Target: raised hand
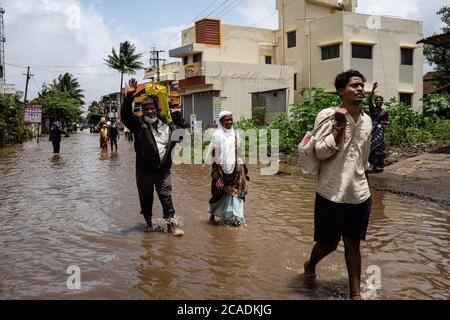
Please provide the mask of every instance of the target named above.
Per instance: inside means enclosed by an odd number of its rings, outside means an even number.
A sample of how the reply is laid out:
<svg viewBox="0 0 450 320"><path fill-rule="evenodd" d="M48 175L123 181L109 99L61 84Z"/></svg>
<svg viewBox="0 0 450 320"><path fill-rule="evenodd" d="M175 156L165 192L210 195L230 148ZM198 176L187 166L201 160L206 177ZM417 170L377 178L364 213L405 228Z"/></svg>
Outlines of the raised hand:
<svg viewBox="0 0 450 320"><path fill-rule="evenodd" d="M372 92L375 92L376 91L378 87L378 83L376 81L373 85Z"/></svg>
<svg viewBox="0 0 450 320"><path fill-rule="evenodd" d="M127 89L127 93L130 94L134 95L136 93L137 87L137 83L136 79L133 78L129 80L129 83Z"/></svg>

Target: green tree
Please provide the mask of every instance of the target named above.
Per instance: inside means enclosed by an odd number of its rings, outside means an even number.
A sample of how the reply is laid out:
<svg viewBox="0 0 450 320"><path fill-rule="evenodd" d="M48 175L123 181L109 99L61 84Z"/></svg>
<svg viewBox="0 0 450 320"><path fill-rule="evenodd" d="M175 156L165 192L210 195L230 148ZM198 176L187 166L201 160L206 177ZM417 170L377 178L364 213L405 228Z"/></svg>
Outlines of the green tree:
<svg viewBox="0 0 450 320"><path fill-rule="evenodd" d="M286 115L280 116L269 125L269 129L280 129L280 151L290 153L297 149L298 145L307 131L312 130L314 126L315 119L320 111L327 108L340 106L341 102L339 96L334 94L326 93L322 88L303 88L300 92L305 102L298 104L290 105L290 118Z"/></svg>
<svg viewBox="0 0 450 320"><path fill-rule="evenodd" d="M84 98L83 91L77 79L73 75L69 73L65 73L58 76L58 78L53 80L53 83L47 86L43 90L58 90L61 92L65 92L69 94L69 96L77 100L81 103L83 102L82 99Z"/></svg>
<svg viewBox="0 0 450 320"><path fill-rule="evenodd" d="M143 69L143 64L139 60L142 56L142 54L136 54L136 47L127 41L120 43L119 55L113 47L112 52L105 61L108 67L117 71L121 73L120 91L120 106L122 106L122 89L124 73L130 75L135 74L137 70Z"/></svg>
<svg viewBox="0 0 450 320"><path fill-rule="evenodd" d="M98 116L96 117L103 115L102 108L102 107L99 102L95 101L88 107L87 123L91 123L93 117Z"/></svg>
<svg viewBox="0 0 450 320"><path fill-rule="evenodd" d="M19 97L15 96L0 94L0 147L6 144L14 144L21 143L26 139L26 134L23 128L23 121L24 109L23 104L19 101Z"/></svg>
<svg viewBox="0 0 450 320"><path fill-rule="evenodd" d="M424 45L424 55L429 63L431 65L435 64L435 71L442 72L450 73L450 51L448 46L442 46ZM441 19L445 25L442 29L442 33L450 33L450 7L444 5L436 14L441 15Z"/></svg>
<svg viewBox="0 0 450 320"><path fill-rule="evenodd" d="M36 99L32 102L39 104L43 106L43 114L50 117L54 119L58 118L62 118L66 124L78 122L82 113L82 107L80 101L71 96L68 92L62 92L58 90L49 90L42 94Z"/></svg>
<svg viewBox="0 0 450 320"><path fill-rule="evenodd" d="M88 108L88 110L89 114L98 115L102 114L102 108L99 102L95 101L93 101L91 105Z"/></svg>

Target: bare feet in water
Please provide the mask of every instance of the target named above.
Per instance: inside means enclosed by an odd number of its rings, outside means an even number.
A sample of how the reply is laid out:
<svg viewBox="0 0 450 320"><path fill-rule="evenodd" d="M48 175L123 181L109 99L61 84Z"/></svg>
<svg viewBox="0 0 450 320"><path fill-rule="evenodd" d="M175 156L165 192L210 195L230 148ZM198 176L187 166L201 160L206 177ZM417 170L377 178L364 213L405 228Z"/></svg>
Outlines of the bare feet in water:
<svg viewBox="0 0 450 320"><path fill-rule="evenodd" d="M184 231L180 229L176 228L175 222L173 218L168 220L168 224L167 226L168 230L167 231L177 237L181 237L184 236Z"/></svg>
<svg viewBox="0 0 450 320"><path fill-rule="evenodd" d="M314 269L313 271L310 267L310 264L308 260L304 265L304 276L305 280L310 281L314 280L318 277L317 276Z"/></svg>

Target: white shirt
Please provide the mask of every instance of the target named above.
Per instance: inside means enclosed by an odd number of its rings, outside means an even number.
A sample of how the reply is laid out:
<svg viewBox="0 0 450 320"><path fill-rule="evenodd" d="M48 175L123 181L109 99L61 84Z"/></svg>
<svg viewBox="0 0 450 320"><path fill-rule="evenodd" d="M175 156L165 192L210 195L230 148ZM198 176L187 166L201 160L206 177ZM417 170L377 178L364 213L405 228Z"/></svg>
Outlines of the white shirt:
<svg viewBox="0 0 450 320"><path fill-rule="evenodd" d="M156 141L161 161L162 161L167 151L168 146L170 142L170 128L169 126L158 119L157 122L158 120L157 131L152 124L150 127Z"/></svg>
<svg viewBox="0 0 450 320"><path fill-rule="evenodd" d="M214 160L216 164L220 164L225 174L229 174L233 173L236 164L243 164L244 162L241 139L238 131L236 131L233 129L225 129L220 126L216 130L212 137L210 147L208 153L208 162L211 155L212 150L216 151ZM236 152L238 158L236 162Z"/></svg>
<svg viewBox="0 0 450 320"><path fill-rule="evenodd" d="M351 115L347 114L347 124L344 136L338 146L332 133L332 127L334 119L335 108L329 108L321 111L316 119L316 126L328 117L332 117L316 132L317 141L315 147L315 154L320 161L320 165L317 189L317 193L329 200L338 203L360 204L369 199L371 195L369 185L365 173L370 167L368 160L369 158L371 142L372 122L370 117L362 111L356 124Z"/></svg>

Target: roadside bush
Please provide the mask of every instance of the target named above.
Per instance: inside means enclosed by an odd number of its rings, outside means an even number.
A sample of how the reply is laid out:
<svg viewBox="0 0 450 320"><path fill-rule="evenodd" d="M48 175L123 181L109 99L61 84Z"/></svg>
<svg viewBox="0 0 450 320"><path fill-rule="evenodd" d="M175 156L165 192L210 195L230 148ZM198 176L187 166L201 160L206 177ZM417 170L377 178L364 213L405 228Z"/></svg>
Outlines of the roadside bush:
<svg viewBox="0 0 450 320"><path fill-rule="evenodd" d="M386 104L387 109L389 110L390 124L387 129L385 135L385 142L389 145L402 146L404 147L419 143L429 143L433 141L450 139L450 120L446 120L438 119L436 114L427 113L431 116L426 116L423 114L413 111L410 106L405 105L391 98Z"/></svg>
<svg viewBox="0 0 450 320"><path fill-rule="evenodd" d="M429 95L423 99L423 115L428 116L435 118L443 118L450 119L450 95L446 93L442 94L433 94Z"/></svg>
<svg viewBox="0 0 450 320"><path fill-rule="evenodd" d="M24 109L22 103L19 101L17 96L12 96L0 94L0 147L7 144L16 144L25 142L26 136L25 132L23 129L23 119Z"/></svg>

